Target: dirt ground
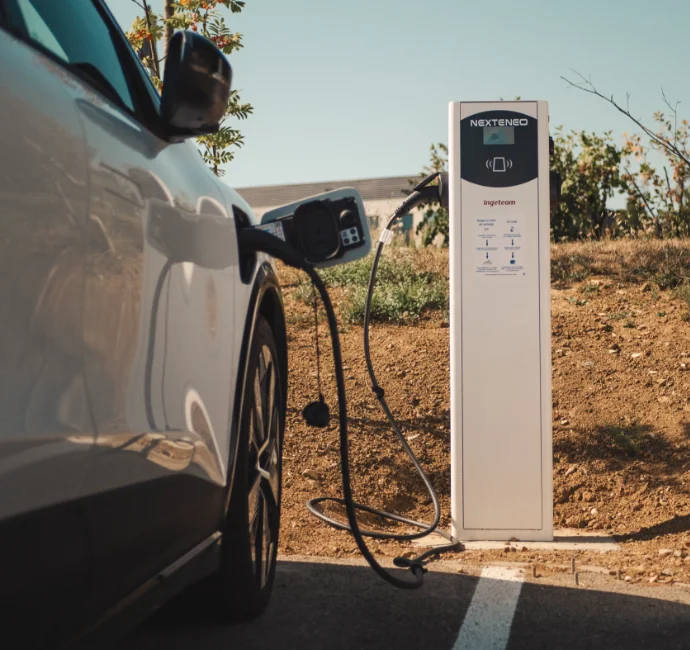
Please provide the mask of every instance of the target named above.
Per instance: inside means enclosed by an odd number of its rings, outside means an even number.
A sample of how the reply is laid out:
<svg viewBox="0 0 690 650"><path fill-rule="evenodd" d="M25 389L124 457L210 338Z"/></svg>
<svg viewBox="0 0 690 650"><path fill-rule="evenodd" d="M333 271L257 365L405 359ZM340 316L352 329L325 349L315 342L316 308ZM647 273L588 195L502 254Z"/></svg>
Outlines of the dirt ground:
<svg viewBox="0 0 690 650"><path fill-rule="evenodd" d="M660 583L690 583L690 327L687 304L672 289L660 290L656 283L628 279L607 271L602 275L562 277L552 287L554 525L558 528L582 528L615 535L621 546L620 553L578 553L578 563L603 567L629 581L652 585ZM281 276L290 320L288 327L290 358L289 406L284 454L284 486L280 553L344 557L358 553L348 532L334 530L308 513L304 502L320 495L340 496L339 446L336 422L337 407L326 323L320 323L323 392L334 416L328 429L309 428L302 419L301 408L318 396L314 348L313 311L297 299L297 275L287 269ZM449 448L449 329L440 312L408 325L373 324L371 332L372 360L391 408L442 500L441 528L449 529L450 487ZM363 358L362 327L343 324L341 335L347 387L355 497L358 501L428 522L432 515L430 501L372 395ZM456 557L470 563L501 559L550 566L550 571L567 570L573 552L529 552L516 542L500 551L466 551ZM380 556L413 555L420 550L408 544L370 541L371 548ZM380 522L362 516L362 524L381 527ZM343 296L334 289L336 306Z"/></svg>

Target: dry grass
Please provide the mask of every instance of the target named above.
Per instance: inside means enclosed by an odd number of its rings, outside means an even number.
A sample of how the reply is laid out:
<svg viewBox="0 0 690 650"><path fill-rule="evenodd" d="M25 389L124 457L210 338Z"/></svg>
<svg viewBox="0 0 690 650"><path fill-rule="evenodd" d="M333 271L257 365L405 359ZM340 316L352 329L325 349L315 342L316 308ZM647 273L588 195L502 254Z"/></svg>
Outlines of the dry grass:
<svg viewBox="0 0 690 650"><path fill-rule="evenodd" d="M609 277L625 283L653 283L661 289L676 288L690 281L690 240L610 240L610 241L558 244L551 246L551 270L552 282L560 286L584 280L590 277Z"/></svg>
<svg viewBox="0 0 690 650"><path fill-rule="evenodd" d="M690 240L617 240L557 244L551 245L551 276L553 287L563 289L591 278L606 278L622 284L648 284L651 291L673 289L676 296L690 304ZM378 292L385 292L386 283L399 286L407 276L430 277L443 284L443 278L448 278L449 268L448 250L433 247L423 248L387 247L384 252L379 280ZM362 293L367 282L372 259L371 255L366 259L344 266L322 271L324 279L331 289L339 289L338 296L347 299L351 297L358 306L356 292ZM296 298L300 298L305 289L305 275L285 267L280 277L286 289L298 289ZM445 309L442 299L430 301L430 310ZM360 315L358 311L350 320L357 321ZM594 291L598 288L593 285L588 288ZM581 290L587 294L588 286Z"/></svg>

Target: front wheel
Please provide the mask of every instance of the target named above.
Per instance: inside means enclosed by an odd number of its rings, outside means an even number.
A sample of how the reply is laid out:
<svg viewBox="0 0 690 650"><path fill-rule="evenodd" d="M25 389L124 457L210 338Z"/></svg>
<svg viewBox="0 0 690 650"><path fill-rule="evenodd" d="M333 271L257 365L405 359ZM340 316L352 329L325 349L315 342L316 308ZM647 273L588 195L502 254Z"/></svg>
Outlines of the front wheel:
<svg viewBox="0 0 690 650"><path fill-rule="evenodd" d="M260 315L256 323L248 360L246 381L240 419L239 446L234 484L223 532L221 566L216 581L217 586L216 603L224 620L239 621L254 618L263 612L269 601L275 576L280 520L282 448L285 414L285 404L282 388L276 341L267 321Z"/></svg>

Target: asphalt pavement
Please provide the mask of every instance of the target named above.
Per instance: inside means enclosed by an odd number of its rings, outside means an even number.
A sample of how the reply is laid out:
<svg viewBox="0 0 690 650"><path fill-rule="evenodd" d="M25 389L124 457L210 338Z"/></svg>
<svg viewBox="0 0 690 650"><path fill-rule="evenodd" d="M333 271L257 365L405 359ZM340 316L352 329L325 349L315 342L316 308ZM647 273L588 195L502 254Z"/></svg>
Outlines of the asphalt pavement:
<svg viewBox="0 0 690 650"><path fill-rule="evenodd" d="M398 590L387 585L359 562L344 564L305 558L279 561L273 598L267 613L254 622L233 626L220 626L209 623L199 613L186 616L178 601L169 606L175 608L173 617L165 609L132 632L121 644L121 650L211 650L239 648L243 650L292 649L309 650L382 649L486 650L551 649L690 649L690 588L679 586L634 586L599 573L580 573L577 586L573 575L563 574L536 579L523 568L491 568L482 570L447 562L434 563L421 590L411 591Z"/></svg>

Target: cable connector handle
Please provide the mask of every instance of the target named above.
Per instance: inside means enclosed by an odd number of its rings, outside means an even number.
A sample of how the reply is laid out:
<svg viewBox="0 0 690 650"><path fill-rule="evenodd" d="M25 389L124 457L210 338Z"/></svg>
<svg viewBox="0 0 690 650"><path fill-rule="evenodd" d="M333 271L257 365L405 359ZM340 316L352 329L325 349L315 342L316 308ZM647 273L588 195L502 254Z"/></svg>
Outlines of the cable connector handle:
<svg viewBox="0 0 690 650"><path fill-rule="evenodd" d="M435 172L424 179L413 189L413 193L417 192L422 195L417 199L416 203L421 203L427 201L434 202L438 202L442 208L448 210L449 206L449 185L447 172ZM429 185L438 178L438 183L434 186Z"/></svg>
<svg viewBox="0 0 690 650"><path fill-rule="evenodd" d="M413 188L413 191L419 191L428 185L434 180L441 175L441 172L436 172L425 178L417 185Z"/></svg>

